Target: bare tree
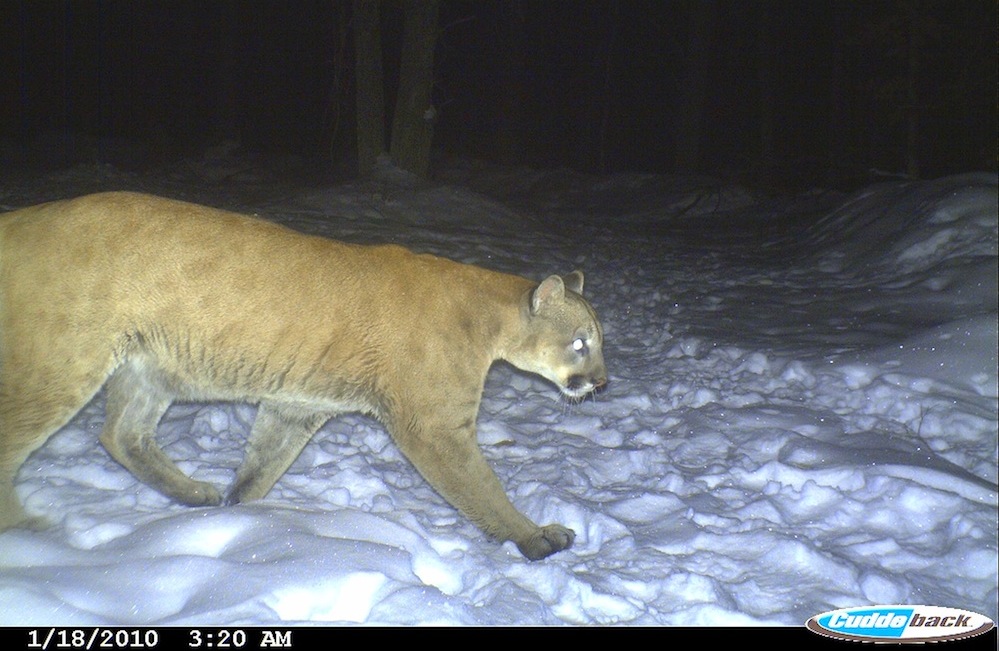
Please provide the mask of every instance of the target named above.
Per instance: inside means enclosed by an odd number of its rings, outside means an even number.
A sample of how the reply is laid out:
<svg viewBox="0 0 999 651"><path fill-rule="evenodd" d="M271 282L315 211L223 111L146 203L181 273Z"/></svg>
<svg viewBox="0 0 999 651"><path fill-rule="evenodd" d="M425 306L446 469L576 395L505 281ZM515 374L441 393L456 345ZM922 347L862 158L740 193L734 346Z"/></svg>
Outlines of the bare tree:
<svg viewBox="0 0 999 651"><path fill-rule="evenodd" d="M390 152L393 162L400 168L422 177L428 176L431 148L436 110L432 103L433 73L434 52L437 38L438 0L406 0L400 78L392 129Z"/></svg>
<svg viewBox="0 0 999 651"><path fill-rule="evenodd" d="M399 79L388 151L395 165L420 177L425 177L429 174L430 155L436 111L432 103L434 56L437 36L438 0L404 0L403 35ZM363 175L372 172L377 159L386 149L386 129L384 79L380 23L380 0L353 0L356 68L356 99L358 160L359 172Z"/></svg>
<svg viewBox="0 0 999 651"><path fill-rule="evenodd" d="M385 152L385 111L380 29L379 0L353 0L354 21L356 97L357 145L359 174L365 175L371 172L378 157Z"/></svg>

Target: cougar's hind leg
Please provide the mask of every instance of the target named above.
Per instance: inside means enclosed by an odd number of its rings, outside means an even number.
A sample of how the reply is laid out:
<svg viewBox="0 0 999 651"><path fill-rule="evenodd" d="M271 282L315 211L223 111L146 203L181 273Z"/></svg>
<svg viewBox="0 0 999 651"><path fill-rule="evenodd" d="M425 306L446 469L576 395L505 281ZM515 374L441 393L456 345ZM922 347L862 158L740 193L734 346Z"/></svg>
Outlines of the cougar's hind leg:
<svg viewBox="0 0 999 651"><path fill-rule="evenodd" d="M81 360L82 353L71 364L33 363L29 360L15 358L13 354L0 359L0 531L9 527L27 522L27 518L15 493L14 482L18 470L31 453L43 444L93 398L110 372L113 356L108 352L103 360ZM11 348L0 343L4 350L9 352ZM42 521L36 520L31 525L42 525ZM52 359L66 359L59 355Z"/></svg>
<svg viewBox="0 0 999 651"><path fill-rule="evenodd" d="M173 400L174 396L167 383L149 362L139 358L125 363L109 378L107 389L107 418L100 440L112 457L142 481L161 493L181 503L193 506L221 504L221 494L211 484L193 480L183 473L166 455L155 441L157 425Z"/></svg>
<svg viewBox="0 0 999 651"><path fill-rule="evenodd" d="M250 434L244 460L237 472L237 478L226 500L230 505L264 497L295 460L319 428L333 416L329 413L318 412L264 400L260 406Z"/></svg>

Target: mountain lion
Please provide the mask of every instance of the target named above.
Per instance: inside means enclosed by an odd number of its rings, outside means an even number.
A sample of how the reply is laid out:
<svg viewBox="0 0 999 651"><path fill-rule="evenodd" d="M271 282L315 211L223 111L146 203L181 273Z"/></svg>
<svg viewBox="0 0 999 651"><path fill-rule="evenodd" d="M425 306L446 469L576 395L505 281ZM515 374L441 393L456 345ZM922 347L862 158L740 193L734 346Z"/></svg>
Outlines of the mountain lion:
<svg viewBox="0 0 999 651"><path fill-rule="evenodd" d="M583 274L553 275L539 283L428 255L416 255L398 246L359 246L302 234L266 221L184 202L117 191L30 207L0 216L0 530L26 520L13 488L15 474L28 455L71 419L107 383L107 414L100 440L111 456L145 483L178 502L190 505L231 504L264 497L316 432L331 416L352 410L371 414L384 424L403 453L440 494L495 540L513 540L527 559L540 559L571 546L574 532L558 524L538 526L514 508L476 443L476 419L487 371L499 358L548 379L575 401L606 383L601 328L593 309L581 296ZM155 443L157 424L173 401L237 401L260 403L243 461L225 499L212 485L186 477Z"/></svg>

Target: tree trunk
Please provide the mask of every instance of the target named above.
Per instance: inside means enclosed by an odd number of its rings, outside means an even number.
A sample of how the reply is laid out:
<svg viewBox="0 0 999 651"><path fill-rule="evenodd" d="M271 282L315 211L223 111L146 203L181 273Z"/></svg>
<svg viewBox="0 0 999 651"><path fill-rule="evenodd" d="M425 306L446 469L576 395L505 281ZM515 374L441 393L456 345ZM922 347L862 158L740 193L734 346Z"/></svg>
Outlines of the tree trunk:
<svg viewBox="0 0 999 651"><path fill-rule="evenodd" d="M393 121L390 153L395 164L400 168L425 178L429 174L431 148L436 111L432 104L433 66L437 34L438 0L406 0L399 89Z"/></svg>
<svg viewBox="0 0 999 651"><path fill-rule="evenodd" d="M385 152L385 112L380 31L379 0L353 0L356 72L356 108L358 173L363 176L371 173L378 157Z"/></svg>

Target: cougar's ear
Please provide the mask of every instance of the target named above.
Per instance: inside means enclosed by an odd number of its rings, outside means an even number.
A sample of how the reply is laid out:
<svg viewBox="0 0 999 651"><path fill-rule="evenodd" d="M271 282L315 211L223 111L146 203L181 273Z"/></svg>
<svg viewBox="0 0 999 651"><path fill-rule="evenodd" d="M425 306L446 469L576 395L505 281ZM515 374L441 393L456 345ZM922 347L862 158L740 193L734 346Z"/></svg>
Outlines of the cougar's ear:
<svg viewBox="0 0 999 651"><path fill-rule="evenodd" d="M580 270L576 270L562 277L566 288L578 294L582 295L584 280L583 272Z"/></svg>
<svg viewBox="0 0 999 651"><path fill-rule="evenodd" d="M551 275L543 281L534 290L531 297L531 313L536 314L545 306L564 299L565 289L565 285L562 278L557 275Z"/></svg>

